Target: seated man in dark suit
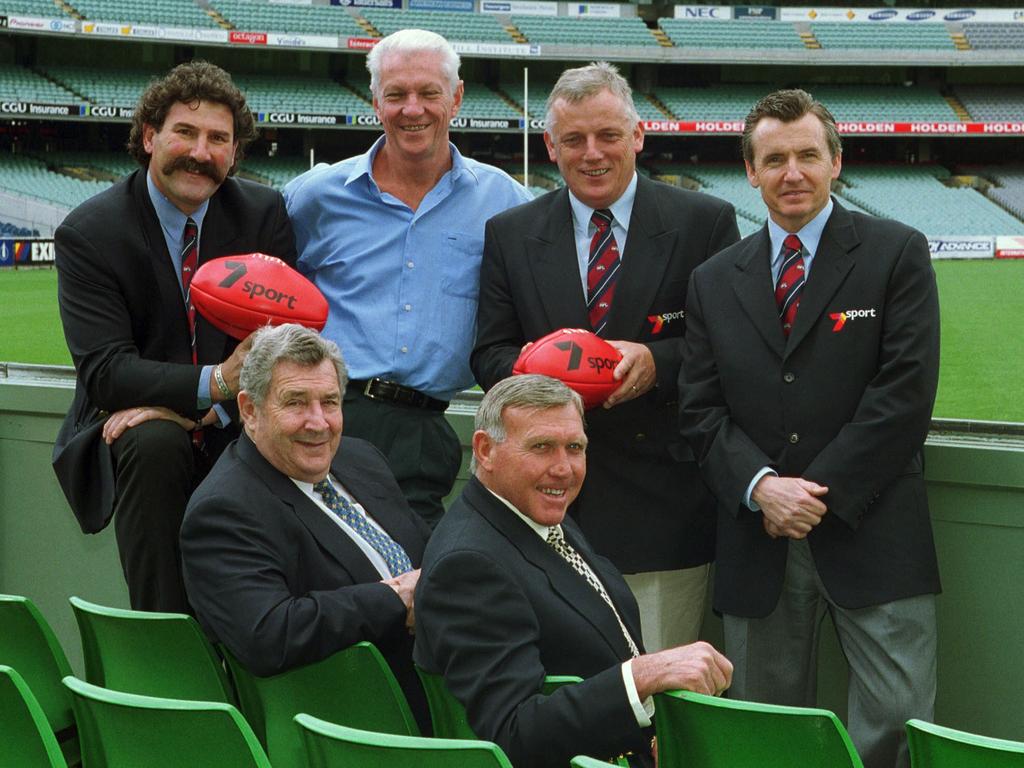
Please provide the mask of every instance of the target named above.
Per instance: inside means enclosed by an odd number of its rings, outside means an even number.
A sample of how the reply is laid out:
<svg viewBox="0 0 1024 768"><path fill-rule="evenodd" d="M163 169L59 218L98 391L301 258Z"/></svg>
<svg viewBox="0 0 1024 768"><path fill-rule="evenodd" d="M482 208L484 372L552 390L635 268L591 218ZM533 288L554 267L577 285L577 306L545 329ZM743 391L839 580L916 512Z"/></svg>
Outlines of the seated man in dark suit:
<svg viewBox="0 0 1024 768"><path fill-rule="evenodd" d="M363 639L374 643L388 659L422 725L427 708L411 663L414 591L429 528L408 506L381 453L369 443L355 438L342 438L342 399L348 376L337 345L296 324L258 330L242 369L238 401L245 432L225 452L189 502L181 532L183 568L188 597L202 626L256 675L270 675L320 660Z"/></svg>
<svg viewBox="0 0 1024 768"><path fill-rule="evenodd" d="M635 765L651 765L649 740L644 733L654 711L649 697L656 692L682 688L715 695L730 686L732 665L706 642L643 655L637 604L621 575L608 560L595 554L565 510L577 495L586 473L586 445L580 397L558 381L541 376L524 375L502 380L487 393L478 410L473 441L475 475L435 530L423 560L423 573L416 591L417 631L414 660L427 671L443 674L449 689L466 708L470 725L479 737L497 742L517 767L565 766L575 753L604 757L630 752ZM578 675L585 680L545 696L540 693L545 675Z"/></svg>

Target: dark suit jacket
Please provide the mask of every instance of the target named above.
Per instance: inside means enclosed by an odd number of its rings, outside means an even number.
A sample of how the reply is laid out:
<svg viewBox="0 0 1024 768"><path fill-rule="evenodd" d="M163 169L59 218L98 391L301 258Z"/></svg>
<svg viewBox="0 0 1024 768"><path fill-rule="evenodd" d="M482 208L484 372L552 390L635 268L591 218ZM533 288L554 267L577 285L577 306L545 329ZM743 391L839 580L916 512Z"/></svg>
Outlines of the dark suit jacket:
<svg viewBox="0 0 1024 768"><path fill-rule="evenodd" d="M190 603L207 632L222 643L253 673L266 676L320 660L363 639L374 643L387 658L415 708L418 688L411 662L413 640L406 630L406 608L392 588L382 583L380 575L356 544L286 476L271 465L244 433L224 453L190 499L181 531L183 574ZM330 471L405 551L418 568L430 530L409 508L382 455L371 443L344 436Z"/></svg>
<svg viewBox="0 0 1024 768"><path fill-rule="evenodd" d="M144 405L164 406L191 418L199 417L196 406L200 368L192 364L188 322L180 287L146 184L146 169L140 169L73 210L54 233L60 311L66 339L78 375L74 400L55 443L54 456L56 462L65 446L82 428L95 421L97 413ZM296 256L294 238L281 195L267 186L229 177L211 198L202 231L200 265L214 258L239 253L262 252L279 257L294 266ZM81 461L97 460L94 452L110 450L100 442L83 447L85 455L57 464L58 476L84 531L98 531L109 521L112 475L101 480L74 471ZM238 343L197 315L198 364L216 364L227 358ZM210 440L221 447L238 432L210 431ZM94 499L104 497L109 502L98 506Z"/></svg>
<svg viewBox="0 0 1024 768"><path fill-rule="evenodd" d="M654 357L658 386L644 396L607 410L598 407L587 413L588 473L581 493L571 511L594 548L627 573L684 568L711 561L714 547L714 506L687 446L680 441L676 426L677 378L682 358L685 296L691 270L739 237L732 205L715 198L641 178L639 176L627 240L605 338L645 343ZM562 327L590 327L578 264L568 192L564 188L492 218L486 228L478 317L478 336L470 363L478 382L486 389L508 376L523 344Z"/></svg>
<svg viewBox="0 0 1024 768"><path fill-rule="evenodd" d="M499 743L516 767L566 766L574 754L606 757L627 750L647 752L647 742L629 705L620 664L631 656L615 617L593 588L474 477L437 526L428 545L415 598L417 622L415 661L426 670L443 675L450 690L466 707L469 723L479 737ZM636 643L641 640L637 605L622 577L606 559L594 554L576 526L568 517L563 524L567 540L579 551L600 577ZM585 682L561 688L547 698L540 694L543 678L550 674L579 675Z"/></svg>
<svg viewBox="0 0 1024 768"><path fill-rule="evenodd" d="M694 272L687 303L689 320L683 369L682 428L719 503L715 609L729 614L759 618L773 610L780 593L787 554L787 538L771 539L762 529L762 515L748 510L741 499L758 469L769 465L783 476L799 476L830 487L824 499L829 511L808 538L820 576L831 597L842 607L858 608L940 590L920 455L936 392L939 357L939 318L936 286L926 239L918 232L897 222L849 212L836 203L821 237L790 338L783 337L773 294L767 227L720 254Z"/></svg>

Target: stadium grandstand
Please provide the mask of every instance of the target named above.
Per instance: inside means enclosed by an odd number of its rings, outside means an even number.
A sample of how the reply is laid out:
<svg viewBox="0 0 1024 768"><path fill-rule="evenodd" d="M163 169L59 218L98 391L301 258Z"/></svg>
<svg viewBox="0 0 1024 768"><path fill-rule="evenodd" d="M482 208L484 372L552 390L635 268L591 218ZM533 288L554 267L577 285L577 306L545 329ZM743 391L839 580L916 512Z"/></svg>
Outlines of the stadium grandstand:
<svg viewBox="0 0 1024 768"><path fill-rule="evenodd" d="M835 191L848 205L910 221L933 237L1021 235L1022 177L1018 170L1024 160L1024 25L1013 7L943 9L915 0L913 7L754 6L530 2L477 0L187 0L0 0L0 155L4 177L0 213L4 233L51 232L60 214L131 167L121 155L132 106L148 80L182 58L201 56L226 66L248 95L262 133L241 170L279 187L311 160L336 160L364 149L378 131L363 61L366 49L382 36L410 25L432 29L455 41L464 58L465 97L453 137L465 151L523 175L523 130L528 131L529 184L537 193L560 184L540 139L546 94L562 67L597 58L614 59L635 85L637 109L648 133L641 169L734 199L754 227L762 221L755 195L747 187L736 148L738 124L756 98L773 88L802 85L828 104L840 122L846 145L843 172ZM528 99L523 96L524 70L528 71Z"/></svg>

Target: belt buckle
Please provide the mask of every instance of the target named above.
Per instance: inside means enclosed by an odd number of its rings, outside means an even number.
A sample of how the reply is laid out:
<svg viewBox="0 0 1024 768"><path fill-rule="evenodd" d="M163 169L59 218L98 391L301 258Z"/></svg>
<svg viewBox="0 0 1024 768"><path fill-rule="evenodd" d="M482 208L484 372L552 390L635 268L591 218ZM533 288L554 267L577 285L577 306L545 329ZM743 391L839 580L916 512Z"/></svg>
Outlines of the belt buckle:
<svg viewBox="0 0 1024 768"><path fill-rule="evenodd" d="M374 377L367 380L362 390L363 395L370 399L377 400L383 400L380 396L375 393L377 385L381 383L382 380L378 377Z"/></svg>

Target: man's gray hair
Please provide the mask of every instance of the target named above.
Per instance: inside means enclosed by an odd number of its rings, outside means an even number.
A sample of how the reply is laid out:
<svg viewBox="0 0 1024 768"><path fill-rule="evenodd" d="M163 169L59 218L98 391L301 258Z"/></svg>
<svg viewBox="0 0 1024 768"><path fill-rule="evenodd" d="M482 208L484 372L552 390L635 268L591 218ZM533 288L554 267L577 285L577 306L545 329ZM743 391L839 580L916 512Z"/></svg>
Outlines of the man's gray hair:
<svg viewBox="0 0 1024 768"><path fill-rule="evenodd" d="M256 332L251 348L244 361L240 376L240 388L246 392L256 406L262 405L269 391L274 368L280 362L285 361L306 367L314 367L327 360L332 362L337 373L340 391L343 395L348 379L347 370L339 348L334 342L322 337L315 331L297 324L286 324L275 327L265 326Z"/></svg>
<svg viewBox="0 0 1024 768"><path fill-rule="evenodd" d="M502 416L506 408L523 408L540 411L572 404L583 420L584 414L583 402L580 395L558 380L547 376L532 374L511 376L501 381L488 391L481 402L476 414L474 428L488 434L494 442L501 443L506 439L507 434Z"/></svg>
<svg viewBox="0 0 1024 768"><path fill-rule="evenodd" d="M546 105L545 129L554 136L554 122L553 105L561 98L572 105L596 95L605 90L610 91L622 104L625 117L633 125L640 120L636 110L630 85L614 65L607 62L594 62L582 67L569 69L564 71L549 94Z"/></svg>
<svg viewBox="0 0 1024 768"><path fill-rule="evenodd" d="M370 73L370 88L375 97L380 97L380 87L382 60L387 55L393 53L401 54L434 53L440 54L443 73L450 83L450 90L453 95L458 87L460 60L459 55L445 38L435 32L419 29L404 29L388 35L375 44L366 58L366 66Z"/></svg>

